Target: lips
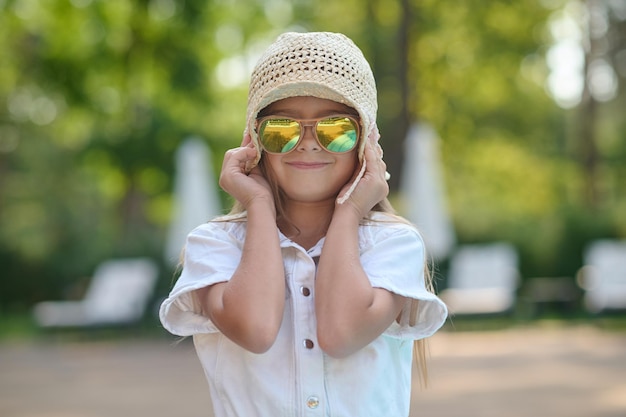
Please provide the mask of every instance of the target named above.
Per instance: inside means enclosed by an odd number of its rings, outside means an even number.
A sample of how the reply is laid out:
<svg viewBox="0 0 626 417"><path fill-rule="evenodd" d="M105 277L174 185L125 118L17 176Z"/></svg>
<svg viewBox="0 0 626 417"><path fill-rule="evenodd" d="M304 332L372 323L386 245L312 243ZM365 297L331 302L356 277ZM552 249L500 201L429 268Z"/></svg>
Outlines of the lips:
<svg viewBox="0 0 626 417"><path fill-rule="evenodd" d="M287 165L299 169L311 169L322 168L330 164L326 162L319 162L299 161L295 161L293 162L288 162Z"/></svg>

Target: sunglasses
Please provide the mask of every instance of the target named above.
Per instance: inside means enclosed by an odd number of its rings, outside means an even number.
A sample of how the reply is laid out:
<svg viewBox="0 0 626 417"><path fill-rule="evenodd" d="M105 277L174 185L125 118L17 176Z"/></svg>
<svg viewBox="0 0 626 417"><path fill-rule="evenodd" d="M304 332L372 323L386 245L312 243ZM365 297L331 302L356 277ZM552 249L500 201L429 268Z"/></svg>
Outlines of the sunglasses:
<svg viewBox="0 0 626 417"><path fill-rule="evenodd" d="M320 145L326 150L333 153L345 153L354 149L359 139L360 125L354 117L349 115L335 115L319 119L299 120L283 117L270 116L259 119L257 130L260 142L264 150L272 154L285 154L295 149L302 136L305 127L313 127L314 136Z"/></svg>

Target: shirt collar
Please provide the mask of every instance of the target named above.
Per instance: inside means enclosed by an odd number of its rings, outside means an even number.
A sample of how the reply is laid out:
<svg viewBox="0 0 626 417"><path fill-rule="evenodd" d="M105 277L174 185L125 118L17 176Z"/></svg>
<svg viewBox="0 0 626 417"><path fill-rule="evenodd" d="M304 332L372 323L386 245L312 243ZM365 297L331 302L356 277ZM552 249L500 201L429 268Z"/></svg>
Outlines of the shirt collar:
<svg viewBox="0 0 626 417"><path fill-rule="evenodd" d="M279 230L280 247L282 248L293 247L306 253L311 257L321 256L321 251L326 237L323 237L312 247L308 250L306 250L301 246L288 238Z"/></svg>

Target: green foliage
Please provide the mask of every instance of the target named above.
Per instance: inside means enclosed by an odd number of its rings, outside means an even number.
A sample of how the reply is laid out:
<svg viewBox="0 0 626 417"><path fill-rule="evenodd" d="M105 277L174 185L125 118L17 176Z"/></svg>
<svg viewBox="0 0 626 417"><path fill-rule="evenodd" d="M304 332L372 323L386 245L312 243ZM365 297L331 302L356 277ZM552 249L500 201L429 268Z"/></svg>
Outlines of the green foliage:
<svg viewBox="0 0 626 417"><path fill-rule="evenodd" d="M379 88L379 124L394 189L401 172L403 131L402 97L408 94L410 118L430 121L440 135L450 204L460 242L511 240L521 249L524 275L572 275L580 263L581 248L591 239L603 236L626 237L626 188L624 94L599 106L597 132L600 167L597 173L601 196L600 205L590 208L584 200L586 174L574 154L578 112L560 110L543 90L547 70L544 56L550 40L546 23L559 3L531 0L486 2L475 0L461 2L357 0L333 1L174 0L0 0L0 228L0 310L25 310L37 299L65 297L81 285L98 262L108 257L141 254L161 258L163 242L170 216L174 150L186 136L199 135L212 146L215 168L220 166L223 152L239 143L244 125L248 74L260 51L283 30L326 30L343 32L355 40L372 64ZM403 17L408 19L408 79L403 82L401 38Z"/></svg>
<svg viewBox="0 0 626 417"><path fill-rule="evenodd" d="M169 220L173 152L186 135L197 134L211 140L210 124L199 124L216 105L210 89L212 68L220 58L220 53L206 38L211 36L215 23L204 11L205 3L190 1L179 4L172 2L13 1L4 3L0 21L1 33L0 44L5 52L0 72L0 97L6 105L0 112L0 172L0 250L12 255L11 261L4 265L0 306L19 300L24 303L43 296L61 295L61 289L78 277L89 273L103 257L138 253L159 256L164 228ZM23 276L18 272L23 264L32 265L42 276ZM37 292L13 282L18 279L35 280Z"/></svg>
<svg viewBox="0 0 626 417"><path fill-rule="evenodd" d="M543 89L547 70L543 55L550 41L546 25L552 11L536 1L502 2L469 1L447 6L439 2L419 2L419 36L416 44L413 74L417 74L417 114L435 125L442 139L448 191L459 242L509 240L517 245L522 255L523 276L573 276L581 263L583 246L595 237L626 237L623 226L619 226L624 199L616 180L620 167L607 165L612 158L607 151L600 182L607 191L600 207L589 208L584 198L586 172L571 152L578 115L574 109L568 112L558 108ZM621 108L614 103L602 108L611 114L599 121L599 130L607 129L599 141L610 141L613 152L625 142L615 122L620 119L611 110Z"/></svg>

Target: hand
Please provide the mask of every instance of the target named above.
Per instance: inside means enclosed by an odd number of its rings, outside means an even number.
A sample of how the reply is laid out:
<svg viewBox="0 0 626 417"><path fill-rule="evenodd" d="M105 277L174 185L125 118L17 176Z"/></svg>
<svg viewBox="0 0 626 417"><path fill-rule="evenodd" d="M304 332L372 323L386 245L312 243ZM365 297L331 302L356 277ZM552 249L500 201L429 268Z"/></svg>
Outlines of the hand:
<svg viewBox="0 0 626 417"><path fill-rule="evenodd" d="M387 182L388 176L386 169L386 165L382 158L382 150L373 136L370 136L365 145L363 163L365 166L365 172L350 196L344 204L353 208L361 218L365 217L374 206L385 198L386 198L389 192L389 187ZM342 190L339 195L343 195L353 183L356 179L361 168L359 168L351 180Z"/></svg>
<svg viewBox="0 0 626 417"><path fill-rule="evenodd" d="M257 155L257 151L251 141L248 134L244 139L242 146L228 150L225 154L219 180L219 185L229 194L243 205L247 209L252 202L260 200L273 201L271 188L258 167L254 167L250 171L249 166L253 162Z"/></svg>

